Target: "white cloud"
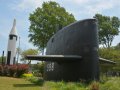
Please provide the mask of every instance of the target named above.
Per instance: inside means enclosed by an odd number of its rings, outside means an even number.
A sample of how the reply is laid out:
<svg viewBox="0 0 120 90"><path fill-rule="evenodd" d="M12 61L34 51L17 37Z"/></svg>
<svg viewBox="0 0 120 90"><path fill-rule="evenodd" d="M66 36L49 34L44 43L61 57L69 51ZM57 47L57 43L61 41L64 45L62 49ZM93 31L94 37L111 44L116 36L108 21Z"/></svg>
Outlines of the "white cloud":
<svg viewBox="0 0 120 90"><path fill-rule="evenodd" d="M37 7L40 6L41 6L41 0L21 0L21 2L14 2L12 5L12 9L19 11L27 11L32 10Z"/></svg>
<svg viewBox="0 0 120 90"><path fill-rule="evenodd" d="M38 7L41 7L42 3L46 1L51 1L49 0L21 0L21 2L14 2L13 7L14 10L23 11L29 11L33 10ZM54 1L56 0L51 0Z"/></svg>
<svg viewBox="0 0 120 90"><path fill-rule="evenodd" d="M91 1L92 0L70 0L73 2L77 4L85 4Z"/></svg>
<svg viewBox="0 0 120 90"><path fill-rule="evenodd" d="M108 10L111 9L117 6L116 5L120 4L120 3L119 3L120 1L116 0L115 2L114 0L110 0L108 1L106 0L106 1L105 0L96 1L96 2L90 3L90 4L86 5L86 7L85 7L86 10L85 11L89 11L87 13L91 15L91 14L99 13L100 12L100 13L106 10ZM118 2L117 2L118 1Z"/></svg>
<svg viewBox="0 0 120 90"><path fill-rule="evenodd" d="M120 8L120 0L108 0L110 1L106 0L84 0L86 1L82 0L70 0L73 8L74 9L72 9L69 11L73 12L74 15L78 18L81 16L85 18L88 17L86 18L94 16L96 13L103 13L104 12L105 14L106 11L109 12L109 10L114 10L114 11L118 8ZM70 2L68 2L68 6L69 4ZM68 9L69 10L69 6ZM111 11L110 13L112 13Z"/></svg>

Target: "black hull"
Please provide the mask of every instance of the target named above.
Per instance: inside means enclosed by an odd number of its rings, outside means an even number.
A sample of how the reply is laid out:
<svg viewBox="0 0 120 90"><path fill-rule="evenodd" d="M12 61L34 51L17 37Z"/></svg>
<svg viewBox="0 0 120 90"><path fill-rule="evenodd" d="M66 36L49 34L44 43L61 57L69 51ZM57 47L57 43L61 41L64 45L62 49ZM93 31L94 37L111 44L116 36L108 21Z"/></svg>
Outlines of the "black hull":
<svg viewBox="0 0 120 90"><path fill-rule="evenodd" d="M82 60L81 60L78 62L65 63L53 62L46 62L45 69L45 71L44 76L45 80L53 80L57 81L61 80L70 81L89 80L99 80L99 68L98 51L98 37L97 24L95 19L85 19L87 20L79 21L68 26L59 31L48 41L47 45L47 49L46 54L49 55L77 55L82 56Z"/></svg>

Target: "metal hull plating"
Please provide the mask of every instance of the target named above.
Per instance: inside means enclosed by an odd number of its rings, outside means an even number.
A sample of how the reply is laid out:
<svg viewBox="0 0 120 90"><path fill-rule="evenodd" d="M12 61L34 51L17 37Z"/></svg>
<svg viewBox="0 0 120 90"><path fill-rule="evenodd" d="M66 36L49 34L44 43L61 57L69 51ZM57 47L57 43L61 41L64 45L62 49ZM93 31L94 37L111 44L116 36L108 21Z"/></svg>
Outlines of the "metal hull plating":
<svg viewBox="0 0 120 90"><path fill-rule="evenodd" d="M61 30L60 30L48 41L47 45L47 49L46 54L49 55L77 55L82 56L82 60L81 60L77 62L62 63L58 62L46 62L45 69L44 78L47 80L52 80L59 81L57 80L74 81L78 81L82 79L87 80L95 80L93 79L99 80L99 68L98 51L98 37L97 24L95 19L87 19L85 20L79 21L70 25L66 27Z"/></svg>

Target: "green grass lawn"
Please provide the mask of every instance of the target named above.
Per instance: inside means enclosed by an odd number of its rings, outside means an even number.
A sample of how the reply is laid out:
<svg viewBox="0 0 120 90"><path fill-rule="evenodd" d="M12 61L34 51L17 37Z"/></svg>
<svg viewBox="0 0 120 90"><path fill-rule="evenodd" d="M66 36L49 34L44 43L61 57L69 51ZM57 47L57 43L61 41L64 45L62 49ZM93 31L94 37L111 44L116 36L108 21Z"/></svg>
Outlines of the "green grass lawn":
<svg viewBox="0 0 120 90"><path fill-rule="evenodd" d="M28 81L24 79L20 79L7 77L0 77L0 90L40 90L40 87L31 83Z"/></svg>
<svg viewBox="0 0 120 90"><path fill-rule="evenodd" d="M29 80L15 78L7 77L0 77L0 90L120 90L120 77L110 77L105 80L106 81L100 82L94 82L90 84L87 84L87 85L83 83L75 82L67 82L67 83L62 81L60 82L45 81L44 83L40 85L36 85L28 81ZM99 89L90 89L91 87L95 88L99 87Z"/></svg>
<svg viewBox="0 0 120 90"><path fill-rule="evenodd" d="M27 80L23 79L19 78L21 79L17 78L5 77L0 77L0 90L86 90L85 87L85 86L80 83L76 84L78 83L73 83L71 82L67 83L60 81L62 82L58 82L46 81L42 84L44 85L36 85L32 83Z"/></svg>

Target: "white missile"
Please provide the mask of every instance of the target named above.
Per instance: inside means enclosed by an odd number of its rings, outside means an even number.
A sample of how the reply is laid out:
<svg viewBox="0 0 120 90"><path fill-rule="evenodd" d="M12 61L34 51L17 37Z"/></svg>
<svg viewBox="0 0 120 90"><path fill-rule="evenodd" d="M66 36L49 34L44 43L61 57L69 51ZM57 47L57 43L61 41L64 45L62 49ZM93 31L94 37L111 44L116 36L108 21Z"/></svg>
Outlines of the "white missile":
<svg viewBox="0 0 120 90"><path fill-rule="evenodd" d="M16 19L14 19L13 26L10 32L8 42L7 54L6 63L8 65L12 65L16 63L16 59L15 61L16 57L16 46L17 38L16 25Z"/></svg>

